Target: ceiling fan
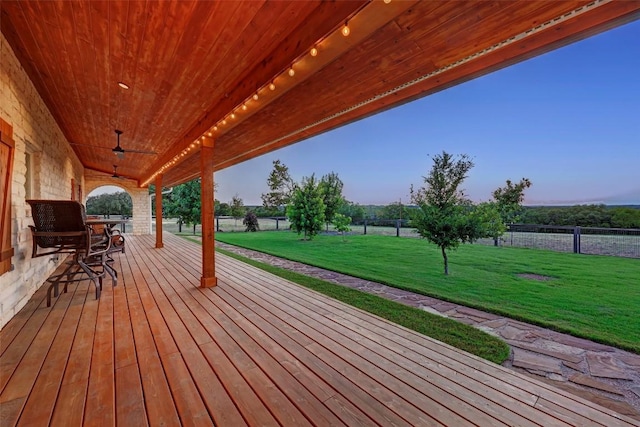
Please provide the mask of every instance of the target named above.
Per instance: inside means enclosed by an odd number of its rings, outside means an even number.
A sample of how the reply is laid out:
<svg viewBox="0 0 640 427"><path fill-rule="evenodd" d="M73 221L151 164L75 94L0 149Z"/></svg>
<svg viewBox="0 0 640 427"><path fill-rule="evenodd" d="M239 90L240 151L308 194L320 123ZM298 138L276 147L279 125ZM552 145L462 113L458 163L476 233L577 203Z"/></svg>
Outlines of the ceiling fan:
<svg viewBox="0 0 640 427"><path fill-rule="evenodd" d="M123 131L116 129L115 132L117 136L117 145L112 148L98 146L94 146L89 144L71 143L71 145L86 146L94 148L103 149L109 149L120 159L124 158L125 153L133 153L154 155L158 153L154 151L135 150L122 148L120 144L120 137L123 133Z"/></svg>

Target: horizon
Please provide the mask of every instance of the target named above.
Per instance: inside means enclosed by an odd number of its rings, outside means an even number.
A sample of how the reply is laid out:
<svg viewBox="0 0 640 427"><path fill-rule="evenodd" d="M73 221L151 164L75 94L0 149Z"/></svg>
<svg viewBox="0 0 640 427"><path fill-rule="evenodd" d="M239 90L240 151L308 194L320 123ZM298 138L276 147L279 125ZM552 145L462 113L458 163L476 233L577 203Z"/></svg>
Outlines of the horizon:
<svg viewBox="0 0 640 427"><path fill-rule="evenodd" d="M640 20L616 28L433 94L216 172L214 178L219 186L215 198L226 203L237 193L246 205L262 205L260 194L268 192L267 181L274 160L278 159L289 168L290 176L297 182L313 173L318 177L335 171L344 183L343 194L347 200L363 205L386 205L400 201L409 201L409 186L421 187L432 165L430 156L443 152L469 155L475 164L462 186L473 202L489 201L495 188L504 186L507 179L517 182L525 176L533 185L525 191L525 206L546 206L595 204L616 205L640 205L640 76ZM107 192L94 190L91 195Z"/></svg>

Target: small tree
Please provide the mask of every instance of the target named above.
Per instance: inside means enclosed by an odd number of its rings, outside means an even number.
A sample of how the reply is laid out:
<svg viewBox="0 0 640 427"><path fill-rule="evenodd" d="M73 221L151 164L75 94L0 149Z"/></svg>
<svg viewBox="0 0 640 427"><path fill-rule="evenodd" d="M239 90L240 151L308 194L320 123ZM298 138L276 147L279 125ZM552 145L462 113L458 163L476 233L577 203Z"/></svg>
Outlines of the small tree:
<svg viewBox="0 0 640 427"><path fill-rule="evenodd" d="M498 188L493 192L493 196L500 214L505 224L516 222L522 211L522 204L524 200L524 190L532 185L531 181L526 178L522 178L519 183L514 184L509 180L506 181L506 186Z"/></svg>
<svg viewBox="0 0 640 427"><path fill-rule="evenodd" d="M243 224L245 227L245 232L254 232L259 231L259 225L258 218L254 212L252 211L247 211L243 220Z"/></svg>
<svg viewBox="0 0 640 427"><path fill-rule="evenodd" d="M360 205L356 203L349 201L345 200L345 202L338 211L343 215L348 216L352 218L352 222L359 222L364 220L366 213L364 208Z"/></svg>
<svg viewBox="0 0 640 427"><path fill-rule="evenodd" d="M490 237L494 239L494 245L497 246L500 238L506 231L506 225L500 214L500 210L496 202L484 202L477 205L474 210L473 214L481 225L480 237Z"/></svg>
<svg viewBox="0 0 640 427"><path fill-rule="evenodd" d="M328 224L333 221L333 218L345 201L342 194L343 186L343 182L341 181L336 173L332 172L331 173L323 176L318 184L325 207L325 219L328 231Z"/></svg>
<svg viewBox="0 0 640 427"><path fill-rule="evenodd" d="M333 224L337 231L341 232L342 240L345 241L345 233L351 230L349 226L352 221L351 217L346 216L339 213L336 213L333 219Z"/></svg>
<svg viewBox="0 0 640 427"><path fill-rule="evenodd" d="M270 191L261 195L264 208L274 214L280 214L289 202L294 187L294 183L289 174L288 167L280 162L280 159L273 161L273 168L267 180L267 184Z"/></svg>
<svg viewBox="0 0 640 427"><path fill-rule="evenodd" d="M196 225L201 223L201 186L199 178L177 186L176 186L167 198L163 210L167 216L176 218L181 230L181 224L193 225L193 233L195 234Z"/></svg>
<svg viewBox="0 0 640 427"><path fill-rule="evenodd" d="M325 208L320 191L316 182L314 175L303 178L302 185L295 187L290 203L287 207L287 215L293 230L299 234L304 232L304 239L311 239L321 230L325 217Z"/></svg>
<svg viewBox="0 0 640 427"><path fill-rule="evenodd" d="M234 227L237 227L237 220L243 217L245 213L245 208L243 202L243 200L239 197L237 193L233 197L230 206L230 215L234 218L235 222L234 223Z"/></svg>
<svg viewBox="0 0 640 427"><path fill-rule="evenodd" d="M460 243L471 242L478 238L482 230L478 218L471 215L471 203L464 195L460 187L467 176L468 171L473 167L473 163L467 155L463 155L456 159L451 155L443 151L442 154L433 157L433 166L428 176L424 177L425 186L416 191L411 186L411 199L419 208L412 221L421 237L425 238L439 247L443 256L445 276L449 273L446 249L457 248Z"/></svg>

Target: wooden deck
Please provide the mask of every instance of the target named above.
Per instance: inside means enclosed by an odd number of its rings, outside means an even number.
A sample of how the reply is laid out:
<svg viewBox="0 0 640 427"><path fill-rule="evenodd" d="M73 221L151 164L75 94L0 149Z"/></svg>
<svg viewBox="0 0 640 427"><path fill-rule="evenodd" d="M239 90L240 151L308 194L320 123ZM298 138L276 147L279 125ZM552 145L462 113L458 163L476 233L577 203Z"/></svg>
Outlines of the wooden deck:
<svg viewBox="0 0 640 427"><path fill-rule="evenodd" d="M93 289L86 281L54 300L52 308L46 308L44 286L0 333L0 426L80 425L84 424L132 426L151 425L289 425L456 425L540 425L611 426L640 424L563 391L495 365L221 255L217 255L218 288L199 289L201 247L165 233L165 249L155 249L153 236L127 236L127 254L118 256L119 284L113 289L107 279L100 300L96 301Z"/></svg>

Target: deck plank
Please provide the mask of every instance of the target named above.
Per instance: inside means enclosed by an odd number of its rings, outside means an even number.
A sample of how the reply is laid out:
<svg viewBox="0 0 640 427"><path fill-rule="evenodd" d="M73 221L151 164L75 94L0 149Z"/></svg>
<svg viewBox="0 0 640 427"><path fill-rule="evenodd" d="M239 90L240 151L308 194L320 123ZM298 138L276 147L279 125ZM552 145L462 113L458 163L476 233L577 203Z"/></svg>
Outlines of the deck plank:
<svg viewBox="0 0 640 427"><path fill-rule="evenodd" d="M88 286L78 285L75 289L69 288L69 292L73 295L52 345L47 357L30 392L20 419L20 425L45 425L50 422L59 392L65 370L71 351L73 341L79 325L79 321L87 295Z"/></svg>
<svg viewBox="0 0 640 427"><path fill-rule="evenodd" d="M125 257L118 253L113 255L116 262L114 266L119 272L120 286L113 287L114 301L114 333L115 349L114 360L116 395L116 424L121 425L134 425L141 426L148 425L145 406L141 375L137 357L130 312L125 283L132 281L132 274Z"/></svg>
<svg viewBox="0 0 640 427"><path fill-rule="evenodd" d="M4 425L80 425L87 422L109 425L439 425L577 425L640 426L635 421L548 385L491 363L217 253L218 287L199 289L201 253L199 245L165 233L163 249L154 249L154 236L128 236L126 254L115 255L119 286L113 288L107 279L100 300L95 300L93 286L84 282L56 298L51 309L44 304L44 286L0 333L0 387L0 423Z"/></svg>

